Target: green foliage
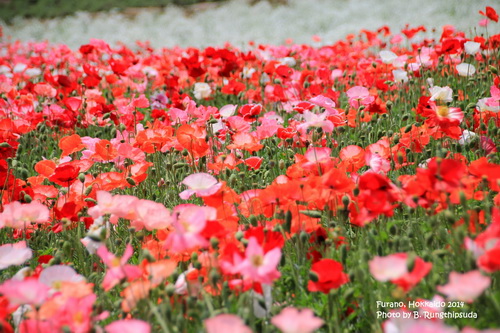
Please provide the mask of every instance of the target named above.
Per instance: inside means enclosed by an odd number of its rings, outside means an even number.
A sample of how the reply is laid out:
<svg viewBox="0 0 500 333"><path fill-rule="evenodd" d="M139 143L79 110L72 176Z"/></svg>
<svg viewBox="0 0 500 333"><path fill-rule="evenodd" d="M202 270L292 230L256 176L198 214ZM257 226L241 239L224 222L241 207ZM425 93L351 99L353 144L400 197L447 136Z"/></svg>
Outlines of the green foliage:
<svg viewBox="0 0 500 333"><path fill-rule="evenodd" d="M162 7L173 4L181 6L185 6L203 2L219 2L224 0L138 0L81 0L77 1L65 0L8 0L0 3L0 19L8 23L15 17L28 17L45 19L74 14L79 11L95 12L106 11L113 9L123 10L127 8L140 7Z"/></svg>

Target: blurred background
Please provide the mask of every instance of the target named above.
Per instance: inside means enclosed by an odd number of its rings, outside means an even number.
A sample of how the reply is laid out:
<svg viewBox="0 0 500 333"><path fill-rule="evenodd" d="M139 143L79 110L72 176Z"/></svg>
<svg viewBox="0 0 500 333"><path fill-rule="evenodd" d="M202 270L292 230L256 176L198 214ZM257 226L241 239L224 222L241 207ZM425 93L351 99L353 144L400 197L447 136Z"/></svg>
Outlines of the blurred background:
<svg viewBox="0 0 500 333"><path fill-rule="evenodd" d="M486 28L477 26L481 17L477 12L493 2L485 0L424 0L412 1L390 0L214 0L210 1L188 0L0 0L0 21L4 37L12 40L35 41L47 41L66 44L72 48L76 48L93 38L102 39L113 45L120 42L132 46L137 41L150 41L153 47L223 46L226 41L237 47L245 47L249 41L267 44L282 44L291 39L296 43L331 43L343 38L348 34L358 33L362 29L374 30L387 24L395 33L409 23L413 27L423 24L428 30L428 34L432 34L432 28L436 29L434 35L440 32L443 25L450 24L471 34L486 33Z"/></svg>

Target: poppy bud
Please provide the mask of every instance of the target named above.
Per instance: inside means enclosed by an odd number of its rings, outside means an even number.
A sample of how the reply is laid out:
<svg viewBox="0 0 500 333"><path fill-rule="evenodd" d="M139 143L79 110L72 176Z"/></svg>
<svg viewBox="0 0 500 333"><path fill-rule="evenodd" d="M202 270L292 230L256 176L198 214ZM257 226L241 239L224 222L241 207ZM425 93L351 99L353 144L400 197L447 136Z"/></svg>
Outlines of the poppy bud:
<svg viewBox="0 0 500 333"><path fill-rule="evenodd" d="M353 194L354 196L358 196L360 192L359 188L356 186L353 190Z"/></svg>
<svg viewBox="0 0 500 333"><path fill-rule="evenodd" d="M303 230L300 234L300 240L302 243L306 243L307 242L309 238L309 234L304 231Z"/></svg>
<svg viewBox="0 0 500 333"><path fill-rule="evenodd" d="M197 261L198 259L198 254L197 252L193 252L191 256L191 260L193 261Z"/></svg>
<svg viewBox="0 0 500 333"><path fill-rule="evenodd" d="M25 203L31 203L32 201L32 197L30 195L26 194L25 194L23 199Z"/></svg>
<svg viewBox="0 0 500 333"><path fill-rule="evenodd" d="M314 210L301 210L300 213L309 217L316 218L321 218L322 214L320 211Z"/></svg>
<svg viewBox="0 0 500 333"><path fill-rule="evenodd" d="M11 148L12 146L7 142L4 142L0 143L0 148Z"/></svg>
<svg viewBox="0 0 500 333"><path fill-rule="evenodd" d="M85 174L83 173L79 173L78 178L80 182L84 183L85 179Z"/></svg>
<svg viewBox="0 0 500 333"><path fill-rule="evenodd" d="M211 282L213 285L217 285L217 284L220 279L220 275L217 271L216 269L212 269L209 274L209 278Z"/></svg>
<svg viewBox="0 0 500 333"><path fill-rule="evenodd" d="M286 166L284 160L280 160L279 159L278 166L280 170L284 170Z"/></svg>
<svg viewBox="0 0 500 333"><path fill-rule="evenodd" d="M219 246L219 239L215 237L211 237L210 240L211 247L215 250L217 250Z"/></svg>
<svg viewBox="0 0 500 333"><path fill-rule="evenodd" d="M168 297L172 297L175 293L175 288L174 284L168 284L165 289L165 291Z"/></svg>
<svg viewBox="0 0 500 333"><path fill-rule="evenodd" d="M243 236L243 232L239 231L235 234L235 238L239 241L241 241L244 235Z"/></svg>
<svg viewBox="0 0 500 333"><path fill-rule="evenodd" d="M498 69L494 66L490 65L489 67L489 71L496 75L498 74Z"/></svg>
<svg viewBox="0 0 500 333"><path fill-rule="evenodd" d="M344 206L344 207L346 210L349 205L350 203L350 198L346 195L345 194L342 198L342 202Z"/></svg>
<svg viewBox="0 0 500 333"><path fill-rule="evenodd" d="M317 273L313 271L309 271L309 279L313 282L317 282L319 281L319 277Z"/></svg>
<svg viewBox="0 0 500 333"><path fill-rule="evenodd" d="M256 227L258 224L258 220L256 216L252 215L249 217L249 221L252 226Z"/></svg>
<svg viewBox="0 0 500 333"><path fill-rule="evenodd" d="M126 180L131 186L135 186L136 184L135 180L129 177L128 176Z"/></svg>

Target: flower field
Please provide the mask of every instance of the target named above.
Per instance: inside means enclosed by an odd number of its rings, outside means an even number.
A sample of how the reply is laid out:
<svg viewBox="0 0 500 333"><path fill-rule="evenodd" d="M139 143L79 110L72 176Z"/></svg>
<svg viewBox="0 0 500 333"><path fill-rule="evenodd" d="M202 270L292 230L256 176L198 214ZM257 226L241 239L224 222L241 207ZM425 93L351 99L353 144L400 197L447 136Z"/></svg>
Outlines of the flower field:
<svg viewBox="0 0 500 333"><path fill-rule="evenodd" d="M138 43L136 48L112 46L96 38L76 49L45 42L1 41L0 68L0 332L168 332L274 332L297 333L320 332L449 333L500 332L500 155L497 148L500 135L500 30L496 10L488 6L477 15L480 25L472 36L447 24L436 38L424 38L426 26L407 26L401 31L393 31L387 26L350 35L335 43L316 46L289 43L279 46L252 43L244 50L233 46L197 48L154 48L147 42Z"/></svg>

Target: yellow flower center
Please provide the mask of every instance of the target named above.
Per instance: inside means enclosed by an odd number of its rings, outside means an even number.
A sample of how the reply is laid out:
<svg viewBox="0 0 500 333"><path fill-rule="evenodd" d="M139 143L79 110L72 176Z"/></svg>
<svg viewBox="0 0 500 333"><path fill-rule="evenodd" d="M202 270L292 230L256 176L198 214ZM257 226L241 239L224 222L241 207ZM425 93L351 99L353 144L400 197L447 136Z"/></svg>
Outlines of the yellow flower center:
<svg viewBox="0 0 500 333"><path fill-rule="evenodd" d="M262 265L264 260L263 261L263 257L259 255L254 255L256 256L252 256L251 261L253 265L253 266L258 267Z"/></svg>
<svg viewBox="0 0 500 333"><path fill-rule="evenodd" d="M449 114L449 108L446 106L438 106L437 109L437 114L441 117L447 117Z"/></svg>
<svg viewBox="0 0 500 333"><path fill-rule="evenodd" d="M119 267L120 265L120 258L114 258L113 260L112 258L111 265L113 267Z"/></svg>

